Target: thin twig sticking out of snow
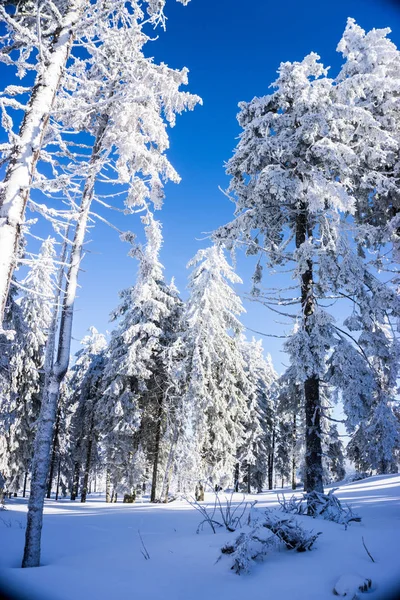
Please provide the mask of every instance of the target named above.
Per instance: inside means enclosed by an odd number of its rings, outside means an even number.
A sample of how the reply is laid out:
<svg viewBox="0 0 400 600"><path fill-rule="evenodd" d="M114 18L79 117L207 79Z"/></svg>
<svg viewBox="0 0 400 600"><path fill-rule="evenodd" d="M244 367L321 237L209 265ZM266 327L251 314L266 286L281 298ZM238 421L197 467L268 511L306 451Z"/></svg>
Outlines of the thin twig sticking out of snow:
<svg viewBox="0 0 400 600"><path fill-rule="evenodd" d="M366 546L363 535L362 538L363 545L368 555L373 563L377 562L374 559Z"/></svg>
<svg viewBox="0 0 400 600"><path fill-rule="evenodd" d="M138 534L141 541L142 547L141 552L145 559L145 560L149 560L150 558L149 552L148 551L145 545L141 534L139 528L138 530Z"/></svg>

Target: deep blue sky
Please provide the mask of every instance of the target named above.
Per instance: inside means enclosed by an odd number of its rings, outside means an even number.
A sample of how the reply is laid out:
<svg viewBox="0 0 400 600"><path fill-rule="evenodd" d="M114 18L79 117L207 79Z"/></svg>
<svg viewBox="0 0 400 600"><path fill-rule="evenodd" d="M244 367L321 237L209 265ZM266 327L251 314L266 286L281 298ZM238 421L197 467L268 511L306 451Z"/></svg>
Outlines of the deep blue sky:
<svg viewBox="0 0 400 600"><path fill-rule="evenodd" d="M336 49L349 15L365 29L391 27L393 41L400 47L400 4L386 0L287 0L283 2L264 0L192 0L186 8L172 0L167 0L167 32L159 31L159 39L147 45L147 54L175 68L186 66L190 69L188 89L202 97L205 104L178 118L176 127L170 131L171 146L169 158L183 179L179 185L167 185L164 208L156 215L163 222L164 244L161 259L165 266L167 277L175 276L176 282L184 297L187 277L186 264L199 248L208 244L204 239L204 232L209 232L232 218L233 206L217 188L227 186L228 181L224 173L224 162L230 158L239 130L236 120L237 102L268 93L268 86L276 77L276 71L281 61L300 60L311 51L317 52L335 75L342 60ZM90 234L89 254L85 257L75 317L74 338L81 339L90 324L103 331L112 327L108 322L108 314L118 302L117 290L133 284L137 267L134 260L126 256L128 248L118 240L117 234L100 223ZM242 320L246 326L268 333L281 333L290 328L274 321L284 320L256 303L246 304L247 313ZM285 356L281 352L281 340L264 338L264 347L271 352L277 370L282 373ZM252 269L249 259L239 255L237 270L244 280L241 292L249 291ZM117 220L121 228L141 232L140 220L136 216ZM279 274L270 277L269 285L279 286L285 279Z"/></svg>

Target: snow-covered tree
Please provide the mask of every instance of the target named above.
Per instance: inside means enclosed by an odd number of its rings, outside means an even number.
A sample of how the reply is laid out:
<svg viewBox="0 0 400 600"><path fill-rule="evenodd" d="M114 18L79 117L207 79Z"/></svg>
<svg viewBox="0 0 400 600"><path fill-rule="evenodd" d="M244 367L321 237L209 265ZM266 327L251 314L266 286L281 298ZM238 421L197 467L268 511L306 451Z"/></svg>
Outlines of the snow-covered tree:
<svg viewBox="0 0 400 600"><path fill-rule="evenodd" d="M273 94L240 105L239 122L243 129L235 154L228 163L227 173L231 175L230 193L234 194L237 205L235 220L218 231L215 238L225 240L227 244L244 243L249 254L262 254L255 274L255 291L261 301L270 305L292 306L298 303L301 307L297 314L283 313L296 319L295 327L292 335L285 345L298 381L304 388L306 424L306 444L305 453L306 489L323 491L322 478L321 382L326 375L329 350L340 346L347 334L340 331L333 319L322 307L321 299L333 297L355 299L371 297L376 309L378 298L394 296L390 286L374 283L376 276L355 246L360 236L360 230L351 216L356 214L360 206L359 196L354 193L353 181L367 154L370 167L382 168L386 152L374 152L382 135L377 130L375 120L352 104L341 85L327 77L317 55L311 54L299 63L282 63ZM295 264L293 276L299 283L298 297L270 292L262 293L258 285L262 276L262 258L272 269L278 265ZM395 317L398 310L391 299L390 313ZM347 348L357 355L357 344L347 344Z"/></svg>
<svg viewBox="0 0 400 600"><path fill-rule="evenodd" d="M123 479L130 482L130 494L142 485L143 481L134 481L133 476L137 470L134 458L139 449L146 454L152 473L152 501L156 500L162 436L165 426L165 415L167 408L167 379L164 354L174 335L174 328L178 319L181 305L176 289L165 283L159 256L162 240L160 223L149 213L142 219L145 225L146 245L133 248L132 254L139 259L139 268L136 284L120 293L122 302L112 315L112 319L120 319L109 345L104 375L104 400L99 407L101 415L108 464L113 466L112 475L114 487ZM132 465L134 473L129 476Z"/></svg>
<svg viewBox="0 0 400 600"><path fill-rule="evenodd" d="M4 310L10 283L15 264L20 232L32 182L57 93L63 83L68 58L79 56L78 48L87 41L87 48L93 47L99 27L106 28L116 13L122 16L121 32L132 16L139 23L165 23L163 12L166 0L149 0L144 3L144 11L138 1L115 0L111 2L84 0L33 0L29 3L15 2L0 5L0 15L5 27L5 32L0 38L0 60L16 72L17 78L29 81L27 85L9 85L4 89L1 101L2 125L9 140L1 149L8 164L0 195L0 327L3 326ZM14 124L9 109L20 111L21 118ZM29 80L32 70L36 74L34 85ZM188 0L178 0L186 5ZM10 57L11 53L17 53L16 57ZM117 28L121 23L113 23ZM26 95L30 98L24 103Z"/></svg>
<svg viewBox="0 0 400 600"><path fill-rule="evenodd" d="M193 466L199 481L210 481L214 485L225 487L233 481L237 452L244 442L244 423L248 422L247 392L252 388L245 371L246 366L240 348L240 334L243 328L237 317L244 311L241 301L230 285L242 282L225 258L223 249L217 245L199 251L187 266L194 267L189 280L190 297L185 307L184 328L176 343L180 358L176 365L176 376L182 387L182 402L189 417L190 432L180 440L193 440L191 447Z"/></svg>
<svg viewBox="0 0 400 600"><path fill-rule="evenodd" d="M304 391L301 382L297 380L295 369L289 367L278 380L278 387L279 391L276 411L278 423L283 422L290 423L290 431L288 435L288 439L289 447L286 451L288 463L290 461L290 476L292 489L296 489L297 483L297 473L299 469L302 458L302 441L304 438L304 423L305 419L304 410Z"/></svg>
<svg viewBox="0 0 400 600"><path fill-rule="evenodd" d="M357 198L357 209L354 216L362 226L358 236L358 243L363 244L382 245L392 241L398 253L400 248L400 198L397 182L399 175L400 137L400 111L397 99L400 92L400 52L388 37L390 29L376 29L366 32L350 17L337 49L346 58L337 79L342 101L355 107L354 120L356 131L352 141L357 155L358 164L353 177L353 192ZM383 255L387 256L387 247Z"/></svg>
<svg viewBox="0 0 400 600"><path fill-rule="evenodd" d="M71 65L67 70L73 81L65 76L66 85L60 93L63 118L59 122L73 131L82 130L92 135L93 142L86 166L80 168L78 178L83 182L80 206L74 212L77 222L70 257L63 297L56 357L47 380L46 401L42 403L43 411L39 423L34 463L23 566L35 566L39 564L44 482L48 474L52 429L55 423L60 387L68 368L74 304L79 270L91 204L94 196L95 183L106 162L114 167L117 177L112 183L127 184L126 194L128 205L135 202L143 208L147 198L159 206L163 181L178 178L165 156L168 140L165 121L172 125L177 112L193 107L200 99L179 90L181 84L186 82L187 70L177 72L162 65L156 66L151 59L144 60L142 47L150 38L144 34L143 27L146 21L138 2L119 1L110 3L89 3L85 15L89 15L86 30L78 40L87 50L87 59L74 60L71 53ZM150 21L155 22L161 19L164 4L151 1L148 5L150 12ZM68 144L61 139L58 144L64 149ZM76 121L77 115L84 115L83 119ZM65 93L68 87L73 94ZM69 186L72 178L68 176Z"/></svg>
<svg viewBox="0 0 400 600"><path fill-rule="evenodd" d="M10 371L11 391L14 407L13 413L12 434L9 461L11 471L10 478L11 486L17 490L21 485L22 478L27 476L30 470L37 420L39 415L41 399L41 394L44 382L43 371L46 341L51 321L52 307L54 292L54 277L55 269L54 260L55 252L53 239L49 238L43 242L37 257L33 259L31 268L22 283L22 297L18 300L23 328L15 338L13 342L14 350L9 365Z"/></svg>
<svg viewBox="0 0 400 600"><path fill-rule="evenodd" d="M99 413L98 404L102 400L101 389L101 382L104 365L104 352L107 345L105 336L99 333L94 327L89 327L89 333L81 341L83 348L78 352L68 380L70 392L68 399L69 409L72 413L70 424L70 451L75 473L71 499L75 499L79 491L75 486L82 474L81 502L85 502L88 490L89 479L97 449L97 444L100 432L97 417Z"/></svg>
<svg viewBox="0 0 400 600"><path fill-rule="evenodd" d="M244 436L243 445L238 452L247 485L247 492L250 493L253 486L258 492L262 491L268 473L272 474L274 460L273 458L274 448L276 400L277 396L277 375L273 367L270 355L264 358L262 341L253 338L251 342L242 341L241 348L246 366L246 373L252 387L247 394L247 401L248 407L247 420L244 424Z"/></svg>

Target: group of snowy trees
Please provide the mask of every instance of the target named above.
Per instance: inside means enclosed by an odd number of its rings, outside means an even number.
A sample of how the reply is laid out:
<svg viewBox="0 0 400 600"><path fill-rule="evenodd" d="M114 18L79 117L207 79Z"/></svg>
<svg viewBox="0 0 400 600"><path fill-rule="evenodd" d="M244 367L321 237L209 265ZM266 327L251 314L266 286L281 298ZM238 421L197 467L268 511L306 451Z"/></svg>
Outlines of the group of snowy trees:
<svg viewBox="0 0 400 600"><path fill-rule="evenodd" d="M333 399L341 397L351 439L348 454L360 470L372 469L386 474L397 467L400 446L397 389L399 354L396 327L400 314L398 267L400 222L398 182L400 161L400 113L398 99L400 88L400 53L387 37L389 30L376 30L366 33L350 18L338 49L346 59L336 79L329 78L317 55L312 53L300 62L281 64L273 93L240 105L239 123L243 130L234 155L228 163L227 171L231 178L229 192L236 201L236 220L219 230L216 237L230 247L244 245L248 254L259 254L254 290L259 300L280 314L293 319L294 328L285 345L291 364L292 390L300 384L305 423L305 489L323 491L324 457L337 453L339 440L336 429L332 430L331 442L324 448L324 433ZM288 266L296 283L283 290L261 289L263 265L275 269ZM328 307L341 302L343 321L338 323L329 312ZM285 311L282 307L292 307L292 312Z"/></svg>
<svg viewBox="0 0 400 600"><path fill-rule="evenodd" d="M11 0L1 3L0 60L18 82L6 85L0 93L1 123L6 140L1 145L3 179L0 188L0 459L9 490L30 492L23 566L38 566L44 497L53 491L85 501L89 490L104 478L108 502L121 493L131 500L148 491L151 501L167 501L171 492L194 493L201 501L206 486L251 491L302 479L307 491L322 491L324 483L344 477L344 450L331 409L340 399L351 439L346 452L358 469L385 473L398 469L400 442L397 388L399 351L395 325L400 315L398 291L400 135L400 53L387 37L388 30L365 32L350 19L338 48L345 60L337 78L330 78L314 53L298 63L282 63L273 93L240 105L239 123L243 130L227 171L231 179L229 190L237 205L234 221L214 233L214 245L199 251L190 263L189 297L184 303L173 282L166 283L159 255L162 242L161 225L152 212L162 206L164 182L180 180L167 157L169 125L174 126L176 115L202 101L180 88L187 83L187 69L175 70L146 57L144 46L152 41L153 27L165 25L163 0ZM121 302L111 316L116 325L109 340L91 327L71 368L70 351L74 306L87 232L98 219L108 223L107 209L140 214L147 241L141 246L132 232L119 232L139 266L134 284L120 294ZM249 255L258 255L252 297L295 323L285 345L291 364L279 379L259 340L247 341L239 318L244 309L233 285L240 283L224 252L243 245ZM293 280L286 289L262 288L263 270L290 269ZM51 232L38 251L34 220L26 217L28 207ZM341 304L342 318L338 323L328 310L333 303Z"/></svg>

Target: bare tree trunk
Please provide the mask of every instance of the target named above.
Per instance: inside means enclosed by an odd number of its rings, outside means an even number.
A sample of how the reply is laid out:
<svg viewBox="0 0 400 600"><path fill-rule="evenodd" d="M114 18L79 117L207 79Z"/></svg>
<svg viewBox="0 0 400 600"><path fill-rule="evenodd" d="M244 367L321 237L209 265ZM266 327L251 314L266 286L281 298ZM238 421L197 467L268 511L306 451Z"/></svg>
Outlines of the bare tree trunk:
<svg viewBox="0 0 400 600"><path fill-rule="evenodd" d="M320 393L320 384L318 374L312 374L304 383L306 426L306 432L305 436L306 446L305 460L306 482L305 491L309 492L314 491L323 492L322 444ZM315 302L313 295L313 268L312 261L308 259L306 271L301 274L301 299L304 325L306 332L310 334L312 330L309 321L314 312ZM296 248L300 247L312 233L308 227L308 217L305 205L301 205L296 224Z"/></svg>
<svg viewBox="0 0 400 600"><path fill-rule="evenodd" d="M173 437L171 444L170 450L168 456L163 485L161 496L163 499L164 503L167 503L168 501L169 488L172 475L174 458L176 446L178 440L179 434L179 424L178 421L175 425Z"/></svg>
<svg viewBox="0 0 400 600"><path fill-rule="evenodd" d="M271 450L268 456L268 489L271 490L273 489L273 484L274 464L275 442L275 428L273 428L272 433Z"/></svg>
<svg viewBox="0 0 400 600"><path fill-rule="evenodd" d="M87 0L72 0L61 25L55 33L48 59L37 76L23 121L8 165L0 198L0 332L2 327L8 291L15 266L15 258L31 184L51 111L61 81L72 43L74 26L79 19Z"/></svg>
<svg viewBox="0 0 400 600"><path fill-rule="evenodd" d="M28 472L25 472L24 478L23 491L23 498L27 497L26 496L26 488L27 484Z"/></svg>
<svg viewBox="0 0 400 600"><path fill-rule="evenodd" d="M92 450L93 440L93 423L91 426L90 436L88 441L86 459L84 474L82 490L81 497L81 501L82 503L86 502L88 485L90 471L91 463Z"/></svg>
<svg viewBox="0 0 400 600"><path fill-rule="evenodd" d="M161 421L163 412L162 402L161 398L157 400L159 404L157 413L156 432L154 448L154 458L153 463L152 482L151 495L150 502L156 502L157 498L157 484L158 470L160 455L161 431L162 425Z"/></svg>
<svg viewBox="0 0 400 600"><path fill-rule="evenodd" d="M234 477L234 491L237 493L239 490L239 484L240 466L238 462L235 464Z"/></svg>
<svg viewBox="0 0 400 600"><path fill-rule="evenodd" d="M80 474L81 466L79 462L80 461L76 461L74 467L73 481L72 485L71 494L71 501L75 501L79 491L79 486Z"/></svg>
<svg viewBox="0 0 400 600"><path fill-rule="evenodd" d="M247 465L247 493L250 494L251 492L251 465L249 462Z"/></svg>
<svg viewBox="0 0 400 600"><path fill-rule="evenodd" d="M297 468L296 461L296 452L297 432L296 413L294 410L293 415L292 438L292 489L295 490L296 488L296 472Z"/></svg>
<svg viewBox="0 0 400 600"><path fill-rule="evenodd" d="M51 491L54 475L54 471L56 463L57 455L58 438L60 423L60 411L58 408L54 432L53 441L52 453L50 465L50 469L47 490L47 498L50 499L51 497Z"/></svg>
<svg viewBox="0 0 400 600"><path fill-rule="evenodd" d="M111 498L111 479L110 472L109 468L107 468L106 477L106 502L109 503L112 501Z"/></svg>
<svg viewBox="0 0 400 600"><path fill-rule="evenodd" d="M57 480L56 493L55 500L58 501L59 495L60 480L61 474L61 458L59 458L58 465Z"/></svg>

